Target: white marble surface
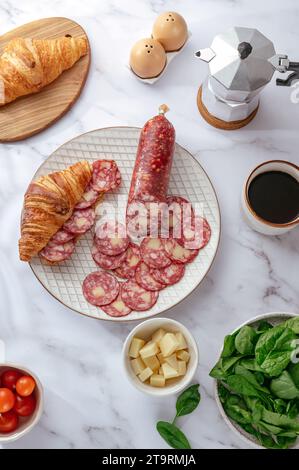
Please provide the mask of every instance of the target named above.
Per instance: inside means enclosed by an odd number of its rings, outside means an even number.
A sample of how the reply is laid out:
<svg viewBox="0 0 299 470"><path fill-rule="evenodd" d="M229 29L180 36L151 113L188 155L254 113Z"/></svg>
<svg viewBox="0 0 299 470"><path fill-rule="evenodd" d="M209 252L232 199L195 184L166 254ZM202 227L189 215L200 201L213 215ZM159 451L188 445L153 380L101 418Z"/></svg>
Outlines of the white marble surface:
<svg viewBox="0 0 299 470"><path fill-rule="evenodd" d="M291 104L289 88L277 88L274 81L264 90L258 115L250 125L242 130L228 133L211 128L199 116L196 105L196 91L207 71L206 65L193 58L193 52L202 47L209 46L214 35L232 25L256 27L273 40L278 52L288 53L292 59L299 60L298 41L299 6L297 0L250 0L182 0L178 1L146 0L90 0L86 3L79 0L2 0L0 4L0 33L42 16L67 16L77 21L87 30L91 43L93 61L89 78L80 99L67 115L45 132L22 142L0 146L1 229L0 234L0 283L1 301L0 336L5 340L7 360L24 364L37 373L45 387L45 410L39 425L25 438L4 447L11 448L161 448L166 447L154 429L157 419L170 419L173 414L175 399L154 399L140 394L127 383L122 371L120 354L123 341L132 326L98 322L78 315L60 305L39 284L26 264L18 261L17 246L19 220L23 194L33 174L42 161L58 146L80 133L103 126L124 125L142 126L162 102L168 103L171 109L169 116L176 128L178 142L193 153L210 176L218 194L222 213L222 234L219 252L211 271L202 284L189 298L167 314L181 321L194 332L200 349L200 364L196 377L201 384L202 401L198 410L190 416L182 419L181 423L194 448L245 448L244 444L228 430L218 413L208 372L215 361L224 335L243 321L257 314L272 311L299 312L298 283L298 229L282 237L268 238L251 231L241 219L239 204L241 185L252 166L269 159L284 159L299 163L298 148L299 105ZM171 64L166 74L152 87L146 86L135 79L125 67L129 46L151 29L151 24L158 13L170 9L178 11L184 15L192 32L190 44Z"/></svg>

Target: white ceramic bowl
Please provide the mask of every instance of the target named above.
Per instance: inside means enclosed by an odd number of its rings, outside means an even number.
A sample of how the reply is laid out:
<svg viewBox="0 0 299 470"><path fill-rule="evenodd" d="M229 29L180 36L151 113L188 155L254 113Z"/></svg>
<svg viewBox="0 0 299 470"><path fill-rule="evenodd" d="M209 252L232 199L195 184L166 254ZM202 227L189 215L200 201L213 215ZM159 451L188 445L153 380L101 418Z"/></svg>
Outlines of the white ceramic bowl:
<svg viewBox="0 0 299 470"><path fill-rule="evenodd" d="M33 414L27 417L21 417L20 419L18 428L14 431L10 433L0 433L0 443L2 444L14 441L22 437L30 431L38 422L41 416L43 409L43 389L41 384L37 376L31 371L25 367L20 365L9 363L0 363L0 376L6 369L13 369L19 371L23 374L32 376L34 378L36 385L35 391L36 403L36 407Z"/></svg>
<svg viewBox="0 0 299 470"><path fill-rule="evenodd" d="M193 378L198 364L198 350L196 342L194 338L187 328L182 324L172 319L164 318L154 318L145 321L135 327L128 336L124 344L122 353L123 357L123 364L125 373L131 384L144 393L159 397L172 395L181 391L189 385ZM162 388L154 387L146 383L142 383L134 373L131 366L130 361L129 354L128 354L131 342L134 336L147 340L158 328L163 328L168 331L173 332L181 332L184 336L188 345L190 359L187 365L187 370L185 376L181 377Z"/></svg>
<svg viewBox="0 0 299 470"><path fill-rule="evenodd" d="M225 422L232 431L247 444L255 448L264 449L266 447L261 446L255 438L244 430L236 423L227 416L221 403L218 391L218 380L214 379L214 387L215 399L219 410L221 415ZM235 328L230 334L234 333L236 331L245 325L256 326L254 325L262 320L266 320L274 325L279 324L292 317L299 316L293 313L277 312L278 313L273 312L273 313L264 314L254 317ZM299 448L299 437L298 440L292 448ZM222 350L221 350L219 354L220 355Z"/></svg>

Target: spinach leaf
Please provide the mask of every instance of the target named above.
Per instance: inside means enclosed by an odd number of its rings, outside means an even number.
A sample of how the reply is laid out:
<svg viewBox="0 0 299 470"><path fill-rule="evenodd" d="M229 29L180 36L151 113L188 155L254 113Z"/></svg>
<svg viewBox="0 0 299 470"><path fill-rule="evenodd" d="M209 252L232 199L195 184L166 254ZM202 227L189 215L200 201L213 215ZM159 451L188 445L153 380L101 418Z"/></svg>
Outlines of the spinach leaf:
<svg viewBox="0 0 299 470"><path fill-rule="evenodd" d="M163 421L159 421L156 426L157 430L163 439L167 442L169 446L175 449L191 449L191 447L188 440L182 431L173 424Z"/></svg>
<svg viewBox="0 0 299 470"><path fill-rule="evenodd" d="M227 383L230 389L236 393L242 395L252 397L260 398L260 393L256 388L256 387L249 382L247 378L243 376L238 374L233 374L235 375L230 375L227 379Z"/></svg>
<svg viewBox="0 0 299 470"><path fill-rule="evenodd" d="M287 416L293 419L297 417L299 414L299 400L298 398L294 400L290 400L287 405L285 414L287 414Z"/></svg>
<svg viewBox="0 0 299 470"><path fill-rule="evenodd" d="M200 401L200 394L198 390L199 386L199 384L195 384L186 389L178 398L176 404L176 418L180 416L183 416L191 413L195 410L198 405Z"/></svg>
<svg viewBox="0 0 299 470"><path fill-rule="evenodd" d="M229 417L236 421L236 422L246 424L246 423L250 424L252 421L251 413L246 409L246 406L243 400L239 397L235 395L230 395L224 405L224 409Z"/></svg>
<svg viewBox="0 0 299 470"><path fill-rule="evenodd" d="M262 369L266 373L270 376L273 377L280 375L287 366L289 364L294 347L292 343L295 337L295 333L289 328L284 328L281 324L267 331L261 335L255 347L255 351L257 363Z"/></svg>
<svg viewBox="0 0 299 470"><path fill-rule="evenodd" d="M263 421L270 424L284 428L286 428L286 430L290 430L295 432L299 435L299 420L290 418L286 415L282 415L268 410L265 408L263 408L262 417Z"/></svg>
<svg viewBox="0 0 299 470"><path fill-rule="evenodd" d="M243 355L249 355L254 353L254 348L256 343L257 337L255 330L251 327L247 325L244 325L240 330L237 335L235 339L235 346L238 352Z"/></svg>
<svg viewBox="0 0 299 470"><path fill-rule="evenodd" d="M241 375L247 379L256 389L261 391L262 392L269 394L270 392L267 388L260 385L256 378L254 374L242 366L241 365L237 365L235 368L235 374L237 374Z"/></svg>
<svg viewBox="0 0 299 470"><path fill-rule="evenodd" d="M299 362L295 364L293 364L293 363L289 365L288 370L290 374L293 381L298 389L299 389Z"/></svg>
<svg viewBox="0 0 299 470"><path fill-rule="evenodd" d="M279 398L290 400L299 397L299 389L295 385L290 374L286 370L281 373L280 377L271 380L270 388L273 394Z"/></svg>
<svg viewBox="0 0 299 470"><path fill-rule="evenodd" d="M273 400L273 407L274 411L280 414L287 414L287 403L282 399L278 399L280 398Z"/></svg>
<svg viewBox="0 0 299 470"><path fill-rule="evenodd" d="M255 359L253 358L244 358L240 360L240 365L241 365L247 369L253 371L259 372L263 372L263 371L257 363Z"/></svg>
<svg viewBox="0 0 299 470"><path fill-rule="evenodd" d="M222 404L227 400L230 394L229 390L221 383L218 383L218 393L220 400Z"/></svg>
<svg viewBox="0 0 299 470"><path fill-rule="evenodd" d="M294 333L298 335L299 333L299 315L298 317L294 317L289 319L282 324L285 328L289 328L293 330Z"/></svg>
<svg viewBox="0 0 299 470"><path fill-rule="evenodd" d="M224 357L230 357L235 351L235 338L238 333L239 332L236 332L231 335L229 335L225 336L224 341L224 343L221 355L222 359Z"/></svg>
<svg viewBox="0 0 299 470"><path fill-rule="evenodd" d="M260 334L268 330L273 328L273 325L268 322L264 320L260 321L256 331L259 335Z"/></svg>
<svg viewBox="0 0 299 470"><path fill-rule="evenodd" d="M221 380L226 378L229 375L228 372L234 365L236 363L237 363L242 356L231 356L233 357L225 358L220 358L216 364L210 372L210 376L214 378L219 379Z"/></svg>

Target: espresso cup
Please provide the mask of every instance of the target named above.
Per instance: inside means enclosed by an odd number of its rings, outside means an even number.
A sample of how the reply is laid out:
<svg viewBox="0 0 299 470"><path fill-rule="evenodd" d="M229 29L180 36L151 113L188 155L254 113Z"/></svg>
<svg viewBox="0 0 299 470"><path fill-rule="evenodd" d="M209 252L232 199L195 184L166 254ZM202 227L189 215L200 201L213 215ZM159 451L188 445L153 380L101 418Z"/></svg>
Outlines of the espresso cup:
<svg viewBox="0 0 299 470"><path fill-rule="evenodd" d="M254 210L250 202L248 193L250 185L254 178L260 174L271 171L277 171L289 174L299 182L299 167L290 162L281 160L270 160L259 165L250 173L243 186L242 192L241 203L242 208L245 220L250 227L261 234L273 236L283 234L299 226L299 216L293 220L286 223L274 223L260 217Z"/></svg>

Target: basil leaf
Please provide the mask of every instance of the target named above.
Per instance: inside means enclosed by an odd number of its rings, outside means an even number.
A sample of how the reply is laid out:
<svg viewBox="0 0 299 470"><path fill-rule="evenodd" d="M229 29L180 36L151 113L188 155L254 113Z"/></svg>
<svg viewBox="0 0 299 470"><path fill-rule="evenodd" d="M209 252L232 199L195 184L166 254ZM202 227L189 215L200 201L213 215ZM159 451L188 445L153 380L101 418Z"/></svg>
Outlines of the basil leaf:
<svg viewBox="0 0 299 470"><path fill-rule="evenodd" d="M294 349L293 341L296 337L294 332L289 328L284 328L283 326L279 325L267 331L260 336L255 348L256 359L258 364L268 376L274 377L280 375L290 362L291 356Z"/></svg>
<svg viewBox="0 0 299 470"><path fill-rule="evenodd" d="M254 353L254 350L257 336L255 330L251 327L247 325L244 325L240 330L237 335L235 339L235 346L238 352L242 354L243 355L249 355Z"/></svg>
<svg viewBox="0 0 299 470"><path fill-rule="evenodd" d="M200 401L200 394L198 390L199 386L199 384L195 384L186 389L178 398L176 404L176 410L177 412L176 417L183 416L192 413L197 407Z"/></svg>
<svg viewBox="0 0 299 470"><path fill-rule="evenodd" d="M290 400L299 397L299 391L295 385L290 374L284 370L280 376L272 380L270 384L270 388L273 394L279 398L284 399Z"/></svg>
<svg viewBox="0 0 299 470"><path fill-rule="evenodd" d="M159 421L156 426L157 430L161 436L167 443L171 447L175 449L192 449L186 437L182 431L173 424L163 421Z"/></svg>

